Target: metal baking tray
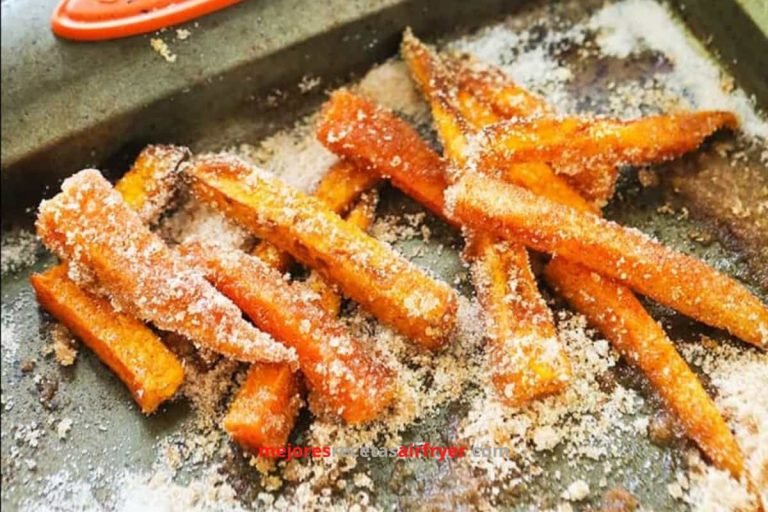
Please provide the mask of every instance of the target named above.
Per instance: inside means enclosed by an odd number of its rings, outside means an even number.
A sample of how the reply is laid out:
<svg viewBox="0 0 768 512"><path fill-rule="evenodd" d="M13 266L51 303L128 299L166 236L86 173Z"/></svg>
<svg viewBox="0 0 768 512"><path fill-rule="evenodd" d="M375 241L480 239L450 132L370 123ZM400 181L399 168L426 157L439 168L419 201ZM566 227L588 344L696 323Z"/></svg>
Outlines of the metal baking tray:
<svg viewBox="0 0 768 512"><path fill-rule="evenodd" d="M63 178L84 167L96 166L116 179L145 143L187 143L195 152L257 141L314 110L324 100L324 91L358 77L368 68L395 55L402 30L407 26L428 40L443 40L512 16L548 13L568 19L598 7L602 2L450 1L356 0L246 2L185 26L193 33L187 41L176 40L173 31L98 44L78 44L54 39L46 25L55 0L2 0L2 244L16 241L21 230L29 230L39 201L54 194ZM81 350L76 365L64 368L40 354L49 337L50 318L39 310L27 280L31 273L51 265L52 259L38 246L30 246L38 254L32 267L12 268L2 276L3 353L2 358L2 505L8 509L75 507L72 503L97 503L109 509L117 493L105 475L152 469L157 440L191 429L192 413L185 402L174 402L149 419L142 416L119 381L87 350ZM727 194L702 194L681 185L704 169L726 165L711 148L704 148L707 159L687 158L669 167L660 187L645 190L630 171L621 179L619 193L606 210L608 218L649 231L668 244L693 253L741 279L765 299L768 288L768 228L723 211L735 197L748 209L766 199L753 192L768 183L768 170L752 150L747 162L756 169L750 180L734 182ZM768 45L759 2L676 0L671 5L687 25L762 108L768 107ZM386 509L474 508L471 491L438 501L445 488L459 486L449 468L415 462L410 471L395 469L390 462L377 462L372 469L376 486L372 504ZM616 441L626 450L610 483L630 489L646 508L675 511L683 505L671 499L665 487L683 456L681 450L661 449L640 437ZM608 81L625 75L651 73L653 61L583 64L575 80L584 98L604 98ZM256 472L232 449L222 457L228 480L250 498L261 490ZM556 506L559 486L540 481L504 504L513 510ZM460 401L408 431L412 439L436 439L451 428L464 407ZM655 306L651 307L676 339L694 339L702 332L732 344L728 338ZM386 188L380 214L419 211L419 206ZM179 58L170 64L150 50L149 37L165 38ZM426 258L421 262L449 275L457 261L454 254L440 258ZM427 220L439 240L455 247L458 237L435 219ZM66 416L75 422L65 441L58 440L53 426ZM323 86L303 95L296 86L305 77L319 77ZM671 201L691 215L659 215L659 206ZM201 473L205 468L191 464L181 472L181 481ZM555 455L542 464L568 472L568 465ZM707 245L690 240L693 233L706 233ZM32 444L28 433L36 429L45 433ZM68 498L61 502L39 501L53 496ZM648 402L641 407L646 414L657 407ZM28 360L36 361L32 372L23 369ZM581 505L598 506L599 496ZM88 480L87 489L70 483ZM76 501L84 493L92 500ZM589 473L588 462L579 471Z"/></svg>

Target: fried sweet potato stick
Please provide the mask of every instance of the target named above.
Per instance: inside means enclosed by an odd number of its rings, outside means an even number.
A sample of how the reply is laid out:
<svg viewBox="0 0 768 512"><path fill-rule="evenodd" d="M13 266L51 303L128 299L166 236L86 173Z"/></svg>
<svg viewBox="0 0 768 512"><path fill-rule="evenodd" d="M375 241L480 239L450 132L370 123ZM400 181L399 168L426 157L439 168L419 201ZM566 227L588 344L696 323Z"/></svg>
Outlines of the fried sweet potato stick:
<svg viewBox="0 0 768 512"><path fill-rule="evenodd" d="M221 156L199 157L189 169L192 190L200 199L215 206L256 234L292 254L298 261L319 272L326 279L337 284L343 293L359 303L382 321L391 325L424 347L437 348L447 340L455 325L457 302L456 294L450 287L434 279L383 244L370 237L357 227L346 222L316 199L294 190L277 179L253 167L241 159Z"/></svg>
<svg viewBox="0 0 768 512"><path fill-rule="evenodd" d="M237 443L256 454L261 447L278 447L286 445L302 404L300 382L287 363L255 363L249 368L245 381L234 398L223 421L223 428Z"/></svg>
<svg viewBox="0 0 768 512"><path fill-rule="evenodd" d="M521 405L531 400L561 391L571 378L570 366L567 356L558 341L551 314L539 292L526 249L515 243L496 243L491 236L470 233L466 256L473 262L472 275L488 323L489 341L487 346L493 381L499 396L512 405ZM465 167L468 156L466 137L472 127L461 115L456 107L456 88L440 58L406 30L401 49L401 53L413 76L431 106L437 130L449 159L461 170Z"/></svg>
<svg viewBox="0 0 768 512"><path fill-rule="evenodd" d="M628 121L608 119L557 118L542 118L524 121L505 121L485 129L480 141L481 148L479 166L486 168L500 168L513 163L530 162L548 162L565 175L577 173L579 169L591 166L656 163L674 158L697 148L706 137L723 128L735 128L738 124L733 113L716 111L703 111L654 116Z"/></svg>
<svg viewBox="0 0 768 512"><path fill-rule="evenodd" d="M663 330L653 319L628 288L612 280L598 275L576 263L569 262L563 258L554 258L545 268L544 275L550 285L568 300L574 309L584 314L611 342L618 352L646 376L674 415L680 419L690 437L695 440L719 468L728 470L738 477L743 469L742 455L734 438L721 415L695 375L680 356ZM587 203L568 195L560 196L545 188L530 191L583 212L593 211Z"/></svg>
<svg viewBox="0 0 768 512"><path fill-rule="evenodd" d="M125 383L143 413L149 414L155 411L161 403L174 395L184 379L184 369L174 354L166 347L155 333L138 320L124 313L118 313L107 300L95 296L83 290L67 276L67 265L60 264L42 273L33 275L30 280L41 305L80 339Z"/></svg>
<svg viewBox="0 0 768 512"><path fill-rule="evenodd" d="M317 300L320 307L335 317L339 314L341 306L341 298L335 286L326 281L318 272L312 271L306 281L306 285L310 287L317 295ZM356 226L366 232L373 222L378 201L378 192L375 188L362 194L356 204L349 212L346 217L347 222Z"/></svg>
<svg viewBox="0 0 768 512"><path fill-rule="evenodd" d="M468 58L460 58L449 55L444 57L453 76L457 77L459 88L456 96L458 109L467 120L474 120L475 127L485 127L505 120L518 121L554 116L555 112L543 99L528 92L514 83L500 70L492 66L482 65ZM550 188L556 187L565 200L574 200L566 190L572 187L596 208L604 206L613 194L618 175L618 170L615 164L594 165L572 169L572 173L557 175L545 162L533 162L509 166L498 169L484 169L494 173L503 180L518 184L536 193L546 190L540 183L550 183ZM534 181L527 174L533 172L543 177ZM550 175L559 176L553 180Z"/></svg>
<svg viewBox="0 0 768 512"><path fill-rule="evenodd" d="M271 362L293 360L295 354L243 320L239 309L210 285L199 273L188 266L156 235L147 228L97 170L84 170L65 180L61 193L40 205L36 227L39 235L48 248L71 265L70 276L78 276L77 282L95 278L101 290L125 311L140 319L153 323L161 329L178 333L201 345L238 360Z"/></svg>
<svg viewBox="0 0 768 512"><path fill-rule="evenodd" d="M256 325L297 352L300 368L312 389L316 391L330 410L350 423L360 423L373 419L390 403L393 396L392 375L388 368L370 358L358 340L353 339L344 325L335 316L319 307L311 291L302 283L289 283L276 271L257 258L238 251L223 251L210 244L193 243L182 246L181 251L190 261L201 266L209 280L225 295L235 302Z"/></svg>
<svg viewBox="0 0 768 512"><path fill-rule="evenodd" d="M470 227L484 229L500 237L520 242L534 249L563 257L623 283L641 293L706 324L724 329L745 341L764 349L768 341L768 308L742 285L733 279L720 273L699 260L668 248L639 231L623 227L592 214L584 213L537 196L523 188L479 175L468 174L446 192L446 199L456 219Z"/></svg>
<svg viewBox="0 0 768 512"><path fill-rule="evenodd" d="M335 153L384 178L389 178L393 185L450 223L457 224L444 214L443 192L448 185L448 165L419 135L411 125L395 116L392 112L346 90L341 90L332 94L331 98L325 105L317 130L318 139ZM540 194L559 198L568 204L579 203L584 209L597 210L584 200L544 164L531 163L512 166L495 175Z"/></svg>
<svg viewBox="0 0 768 512"><path fill-rule="evenodd" d="M317 129L317 139L336 154L385 179L390 179L393 185L448 222L459 226L444 213L443 191L448 187L447 164L420 136L413 127L387 110L346 90L340 90L333 93L323 109Z"/></svg>
<svg viewBox="0 0 768 512"><path fill-rule="evenodd" d="M473 116L467 119L481 121L474 124L484 126L505 119L523 119L555 115L554 111L543 98L531 93L513 82L498 68L481 63L466 55L444 54L441 56L452 76L456 77L459 89L459 101L466 106Z"/></svg>
<svg viewBox="0 0 768 512"><path fill-rule="evenodd" d="M249 369L246 381L230 405L224 424L225 429L240 444L253 451L262 446L284 446L294 425L300 405L299 380L297 375L291 372L289 366L285 363L278 365L255 364ZM335 289L319 276L316 272L311 272L306 284L318 295L311 300L335 319L340 309L341 299ZM378 196L377 190L371 190L363 194L347 216L347 221L352 223L365 230L373 220ZM268 254L288 255L267 242L257 246L271 248ZM262 260L267 266L280 271L281 267L272 260ZM264 366L269 366L266 375L261 375ZM288 286L285 282L281 286Z"/></svg>
<svg viewBox="0 0 768 512"><path fill-rule="evenodd" d="M545 277L553 286L575 309L584 313L590 321L609 339L616 350L629 362L640 369L650 381L667 406L681 421L689 437L693 439L716 466L729 471L738 479L744 472L743 456L728 426L696 376L679 354L660 326L651 318L631 291L616 282L557 256L545 269Z"/></svg>
<svg viewBox="0 0 768 512"><path fill-rule="evenodd" d="M154 412L160 404L174 395L184 378L184 371L180 362L155 334L141 322L126 314L116 311L109 302L83 289L69 278L67 265L60 264L40 274L33 275L30 280L40 303L47 311L79 338L123 381L145 415ZM189 154L185 148L170 146L148 146L140 154L130 170L121 178L116 187L145 223L155 222L171 199L179 182L178 166Z"/></svg>
<svg viewBox="0 0 768 512"><path fill-rule="evenodd" d="M372 188L378 180L375 176L358 168L350 162L340 160L331 166L319 183L313 195L324 202L331 210L341 215L345 213L362 193ZM273 267L283 271L287 270L291 263L291 259L289 254L281 251L268 242L261 242L253 249L253 254L269 264Z"/></svg>
<svg viewBox="0 0 768 512"><path fill-rule="evenodd" d="M334 164L320 181L313 194L317 198L324 202L330 209L340 215L345 214L354 205L356 200L364 193L368 191L378 183L379 179L350 162L340 160Z"/></svg>
<svg viewBox="0 0 768 512"><path fill-rule="evenodd" d="M181 179L180 164L190 156L189 150L182 147L166 145L150 145L141 152L130 169L117 183L115 187L129 206L138 213L139 217L147 224L154 224L171 201L177 190Z"/></svg>
<svg viewBox="0 0 768 512"><path fill-rule="evenodd" d="M568 118L556 119L552 110L543 109L541 99L531 95L526 95L498 69L490 67L478 72L475 63L455 59L450 60L461 87L458 97L472 96L471 100L461 102L465 115L484 118L486 122L492 121L494 111L505 121L489 129L485 147L492 149L502 155L491 155L480 167L505 167L498 162L551 162L566 181L593 203L602 206L611 195L616 182L618 165L655 163L673 158L698 147L706 137L721 128L735 128L737 123L733 114L722 112L703 112L666 115L625 122ZM540 154L529 159L526 152L532 149ZM507 94L512 99L513 107L504 99Z"/></svg>
<svg viewBox="0 0 768 512"><path fill-rule="evenodd" d="M540 294L530 264L527 250L519 244L495 241L482 234L471 237L466 251L469 258L473 262L472 273L478 296L486 315L489 342L486 346L491 367L491 378L499 396L511 405L521 405L535 399L562 391L571 378L570 365L566 354L559 342L550 311Z"/></svg>

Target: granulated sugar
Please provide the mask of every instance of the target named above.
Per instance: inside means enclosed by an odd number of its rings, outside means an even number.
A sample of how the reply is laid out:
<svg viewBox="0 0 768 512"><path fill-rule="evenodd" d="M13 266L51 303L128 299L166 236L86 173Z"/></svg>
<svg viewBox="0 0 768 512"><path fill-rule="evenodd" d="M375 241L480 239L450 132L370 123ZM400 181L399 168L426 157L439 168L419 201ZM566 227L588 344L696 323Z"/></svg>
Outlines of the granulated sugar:
<svg viewBox="0 0 768 512"><path fill-rule="evenodd" d="M0 247L0 263L2 275L18 271L34 264L41 249L41 245L33 231L21 230L3 237Z"/></svg>
<svg viewBox="0 0 768 512"><path fill-rule="evenodd" d="M760 493L763 506L768 506L768 396L765 392L768 387L768 354L703 339L701 343L691 343L684 346L683 354L687 360L702 369L716 390L716 402L731 427L746 458L746 464L755 487ZM743 487L731 478L728 474L706 465L699 459L690 472L691 487L685 499L699 510L732 509L737 510L748 509L742 505L749 502L750 497Z"/></svg>
<svg viewBox="0 0 768 512"><path fill-rule="evenodd" d="M604 7L585 24L590 29L598 31L599 35L597 40L602 54L624 58L643 50L652 50L662 54L672 62L672 71L659 76L665 89L673 92L688 108L726 110L736 113L742 124L742 130L755 137L768 138L768 123L756 114L754 106L743 91L731 87L732 82L707 56L704 49L699 42L687 35L684 28L674 20L666 8L653 0L628 0Z"/></svg>

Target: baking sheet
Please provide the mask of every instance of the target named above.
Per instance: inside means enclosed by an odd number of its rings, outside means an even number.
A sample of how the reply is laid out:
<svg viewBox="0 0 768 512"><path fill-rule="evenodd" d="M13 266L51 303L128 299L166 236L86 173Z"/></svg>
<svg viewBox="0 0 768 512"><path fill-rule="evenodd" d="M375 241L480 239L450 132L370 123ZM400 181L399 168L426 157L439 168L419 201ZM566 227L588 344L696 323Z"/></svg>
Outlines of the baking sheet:
<svg viewBox="0 0 768 512"><path fill-rule="evenodd" d="M214 442L205 439L211 424L202 425L187 401L173 402L152 418L143 418L117 379L87 350L81 349L74 367L62 368L41 350L50 342L51 320L38 310L27 280L29 273L49 266L52 259L24 235L29 226L22 222L3 229L4 259L21 266L2 274L2 388L3 406L2 453L3 505L15 509L132 508L146 499L156 505L209 504L204 495L214 486L222 510L232 505L222 499L232 488L244 506L266 504L264 480L233 447L213 434ZM719 107L701 101L721 101L694 88L672 87L664 81L682 64L657 48L631 41L602 42L589 26L601 4L568 2L556 5L535 3L477 37L469 35L461 45L508 68L515 78L551 99L564 111L638 115L679 104L700 108ZM696 154L658 169L659 186L644 187L634 169L624 169L617 198L606 209L606 217L652 234L669 245L698 256L719 269L740 278L765 300L766 296L766 231L759 228L768 177L765 141L746 136L721 135ZM605 491L619 485L629 490L648 510L678 510L685 505L667 491L685 464L688 446L677 442L674 448L654 446L634 424L657 413L658 407L636 374L619 364L617 384L637 395L634 407L606 437L614 453L600 460L566 455L562 449L537 454L544 475L538 478L523 470L522 483L495 504L520 510L554 508L568 502L561 497L569 483L583 478L591 488L588 499L570 504L576 509L599 505ZM353 473L369 474L374 490L351 484L346 492L334 486L330 501L343 508L353 502L384 508L471 508L489 503L482 477L460 464L413 461L360 461ZM424 221L431 234L428 241L418 236L393 240L394 247L450 282L466 273L457 256L461 238L428 214ZM470 382L459 396L403 433L402 443L423 441L450 444L477 391ZM653 313L681 345L697 344L702 333L751 356L755 355L741 344L651 304ZM239 142L258 143L247 134L255 131L252 119L243 127L237 119L214 124L192 145L195 150L218 149ZM420 207L394 190L385 188L378 217L421 213ZM296 119L312 110L321 95L310 95L277 100L280 119ZM730 182L722 193L711 198L700 192L727 176ZM657 3L632 0L618 4L620 8L646 8L659 15ZM272 496L297 497L297 485L288 483ZM19 249L38 253L31 266L13 253ZM635 96L633 90L665 90L663 107L659 95ZM169 453L182 455L183 464L171 468ZM304 441L308 418L303 418L304 428L297 431L294 442ZM611 46L613 55L591 51L602 44ZM111 159L114 177L126 159ZM761 130L760 118L750 119L750 130ZM171 485L191 483L191 492ZM741 213L724 216L738 203ZM625 43L632 51L618 57ZM667 38L663 31L648 37Z"/></svg>

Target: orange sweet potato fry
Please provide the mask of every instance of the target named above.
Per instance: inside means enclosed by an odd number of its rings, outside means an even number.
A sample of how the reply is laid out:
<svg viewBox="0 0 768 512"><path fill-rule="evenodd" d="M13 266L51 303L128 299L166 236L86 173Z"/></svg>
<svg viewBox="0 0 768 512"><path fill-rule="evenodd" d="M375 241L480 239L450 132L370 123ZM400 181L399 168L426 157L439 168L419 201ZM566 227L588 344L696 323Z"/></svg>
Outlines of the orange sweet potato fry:
<svg viewBox="0 0 768 512"><path fill-rule="evenodd" d="M331 210L339 214L344 214L360 195L374 186L379 179L370 173L366 172L349 162L341 160L331 166L314 191L313 195L324 202ZM292 261L289 254L278 249L268 242L261 242L253 249L253 254L272 266L283 271L287 270Z"/></svg>
<svg viewBox="0 0 768 512"><path fill-rule="evenodd" d="M544 99L515 84L500 69L475 61L471 57L448 54L443 56L450 73L455 77L461 91L466 91L467 105L481 104L472 107L472 112L477 112L480 105L487 115L480 117L473 115L472 119L484 119L483 125L491 124L501 119L526 118L546 116L553 116L554 112Z"/></svg>
<svg viewBox="0 0 768 512"><path fill-rule="evenodd" d="M480 166L487 168L501 168L512 163L529 162L547 162L564 174L576 174L582 167L627 164L645 164L663 161L677 157L698 147L706 137L723 128L734 128L738 125L735 116L729 112L705 111L701 112L684 112L661 116L653 116L630 121L623 121L608 119L558 118L542 118L525 121L505 121L487 128L483 133Z"/></svg>
<svg viewBox="0 0 768 512"><path fill-rule="evenodd" d="M441 58L407 31L404 37L401 52L414 78L431 105L436 128L449 158L459 167L464 167L473 159L468 142L475 132L483 128L484 124L474 124L468 119L478 119L489 118L490 114L486 112L475 112L472 105L459 106L457 91L461 90L456 84L455 75L451 75ZM515 164L498 169L486 169L494 172L496 176L506 181L517 184L535 193L547 196L559 202L577 203L582 207L593 209L588 203L545 163L539 162ZM483 89L487 94L501 83L503 76L500 72L493 75L494 83ZM489 70L485 77L491 78Z"/></svg>
<svg viewBox="0 0 768 512"><path fill-rule="evenodd" d="M550 311L540 294L530 264L526 249L518 244L493 241L485 235L476 235L470 240L467 249L469 259L473 261L472 273L479 300L486 314L488 338L487 350L491 368L491 377L499 395L510 405L520 405L535 399L562 391L569 382L571 373L569 360L558 340Z"/></svg>
<svg viewBox="0 0 768 512"><path fill-rule="evenodd" d="M492 379L499 395L513 405L520 405L533 399L561 391L570 379L570 366L566 355L558 341L550 313L540 294L524 247L510 242L496 243L492 237L482 234L472 234L465 255L474 262L472 270L475 285L489 325L489 357L492 369ZM455 86L440 58L407 31L404 37L401 52L414 78L431 105L436 127L448 157L461 172L469 157L467 138L472 127L456 109Z"/></svg>
<svg viewBox="0 0 768 512"><path fill-rule="evenodd" d="M146 223L151 224L156 222L173 197L180 183L181 175L179 171L180 164L190 156L189 150L182 147L166 145L149 145L139 154L132 167L117 183L115 187L129 206L136 211L141 219Z"/></svg>
<svg viewBox="0 0 768 512"><path fill-rule="evenodd" d="M281 250L272 244L266 241L261 241L255 245L255 246L251 252L251 254L257 257L273 268L283 272L287 271L293 262L293 258L287 253Z"/></svg>
<svg viewBox="0 0 768 512"><path fill-rule="evenodd" d="M218 250L216 246L196 243L182 246L181 251L190 260L201 266L207 277L219 290L236 303L257 326L295 350L298 356L299 366L310 386L321 398L330 411L342 417L349 423L359 423L374 419L393 399L392 375L387 367L371 359L360 343L351 337L345 326L332 314L319 307L310 290L301 283L289 283L275 270L256 258L245 253Z"/></svg>
<svg viewBox="0 0 768 512"><path fill-rule="evenodd" d="M498 69L490 67L478 72L474 63L452 59L453 74L460 84L459 98L471 95L473 100L461 102L466 116L482 117L487 122L492 120L492 111L499 115L498 121L509 120L489 129L490 136L486 146L504 154L491 156L484 166L505 168L500 162L523 161L550 162L567 182L597 206L602 206L612 194L618 174L617 166L623 164L644 164L657 162L678 156L699 146L705 137L718 129L736 127L736 120L732 114L720 112L706 112L670 115L622 123L608 120L558 119L542 100L532 95L527 95ZM508 92L513 104L511 109L498 90ZM540 154L528 160L524 153L533 147Z"/></svg>
<svg viewBox="0 0 768 512"><path fill-rule="evenodd" d="M33 275L30 280L42 306L94 351L97 355L127 386L144 414L154 412L161 403L174 395L184 378L184 370L179 360L165 346L155 334L142 323L129 315L116 311L109 302L84 290L69 278L66 264L60 264L40 274ZM130 170L121 178L116 187L129 205L137 212L144 222L155 222L171 199L179 182L178 166L190 154L184 147L150 145L142 151Z"/></svg>
<svg viewBox="0 0 768 512"><path fill-rule="evenodd" d="M224 427L238 443L253 451L263 446L281 446L285 444L294 424L300 405L299 381L297 375L290 372L288 365L277 365L255 364L250 368L246 381L231 404L227 416L224 421ZM336 317L340 309L341 300L336 290L315 272L311 272L306 284L318 295L313 302L332 317ZM363 193L358 202L347 215L347 221L352 223L365 230L373 220L378 199L378 193L374 190ZM262 249L253 254L261 258L264 254L271 255L284 256L290 261L290 256L267 242L256 247ZM285 268L277 260L261 259L268 267L281 270ZM269 371L264 376L260 375L264 366L268 366Z"/></svg>
<svg viewBox="0 0 768 512"><path fill-rule="evenodd" d="M357 227L346 222L316 199L295 190L238 158L222 156L199 157L189 169L192 190L202 200L215 206L256 234L268 240L337 285L344 294L356 301L381 320L393 326L421 345L430 348L437 348L447 340L455 325L457 302L456 294L450 287L434 279L383 244L370 237Z"/></svg>
<svg viewBox="0 0 768 512"><path fill-rule="evenodd" d="M470 60L447 56L448 68L458 81L457 105L458 111L478 129L506 120L519 121L541 117L553 117L555 113L542 98L529 93L509 79L502 71L491 66L483 66ZM503 180L518 184L536 193L541 193L542 189L558 188L553 193L569 197L574 190L585 197L580 202L588 202L596 207L603 207L613 194L618 175L618 171L615 162L572 169L570 173L558 175L544 162L532 162L528 165L519 164L484 170L494 173ZM573 197L562 199L577 200Z"/></svg>
<svg viewBox="0 0 768 512"><path fill-rule="evenodd" d="M341 215L347 212L350 208L361 195L375 186L380 179L348 161L340 160L333 165L319 183L313 194L317 198L324 202L331 210Z"/></svg>
<svg viewBox="0 0 768 512"><path fill-rule="evenodd" d="M728 469L738 476L742 466L742 455L724 420L694 374L677 352L663 331L634 296L629 289L610 279L604 278L581 266L561 258L556 258L546 267L545 275L551 286L565 296L574 308L587 316L603 333L623 356L638 367L651 383L674 414L680 418L689 433L721 468ZM592 212L593 208L569 187L564 195L547 186L547 178L541 178L541 189L535 189L517 181L522 186L537 194L584 212ZM663 371L667 366L672 370L668 374ZM536 163L530 165L543 166L547 164ZM513 178L507 182L517 183Z"/></svg>
<svg viewBox="0 0 768 512"><path fill-rule="evenodd" d="M59 265L42 273L33 275L30 280L41 305L80 339L123 381L144 413L149 414L155 411L160 404L174 395L184 379L184 370L178 359L165 346L156 334L141 322L126 314L116 312L109 302L84 291L67 276L67 265Z"/></svg>
<svg viewBox="0 0 768 512"><path fill-rule="evenodd" d="M237 443L256 454L263 447L280 447L286 445L302 404L300 382L287 363L255 363L249 368L246 379L233 400L223 421L223 428Z"/></svg>
<svg viewBox="0 0 768 512"><path fill-rule="evenodd" d="M768 307L735 280L718 272L701 261L668 248L639 231L623 227L592 214L582 212L547 200L517 186L474 174L468 174L446 192L446 199L456 219L473 228L481 228L500 237L520 242L537 250L557 255L624 283L639 292L704 323L724 329L745 341L764 349L768 340Z"/></svg>
<svg viewBox="0 0 768 512"><path fill-rule="evenodd" d="M447 158L457 165L460 171L470 157L469 143L468 138L471 134L472 130L469 124L461 115L458 110L457 86L439 56L415 37L410 30L406 30L401 44L401 54L409 69L411 76L421 90L430 107L436 128Z"/></svg>
<svg viewBox="0 0 768 512"><path fill-rule="evenodd" d="M451 222L444 213L443 191L448 186L447 165L441 158L420 136L413 127L387 110L370 101L345 90L340 90L333 93L324 107L317 129L317 137L325 146L338 155L355 163L362 168L382 178L390 179L393 185L447 221Z"/></svg>
<svg viewBox="0 0 768 512"><path fill-rule="evenodd" d="M97 170L84 170L65 180L61 193L40 205L36 227L41 240L57 255L70 263L70 276L81 282L96 279L100 290L106 294L127 313L152 323L161 329L178 333L201 345L238 360L271 362L293 360L293 353L242 319L240 310L207 282L202 276L187 265L156 235L147 228Z"/></svg>
<svg viewBox="0 0 768 512"><path fill-rule="evenodd" d="M318 272L312 271L306 281L306 285L310 287L317 295L317 300L320 307L334 316L338 316L341 306L341 299L334 285L328 283ZM347 214L346 221L358 227L363 231L367 231L375 217L375 212L378 201L378 193L376 189L363 193L363 194L353 208Z"/></svg>
<svg viewBox="0 0 768 512"><path fill-rule="evenodd" d="M609 339L616 350L629 362L640 369L650 381L667 406L681 421L688 436L694 440L717 467L730 471L738 479L744 471L743 456L728 426L696 376L679 354L658 323L653 320L631 291L612 280L557 256L545 269L545 277L562 296L577 310L581 312Z"/></svg>

